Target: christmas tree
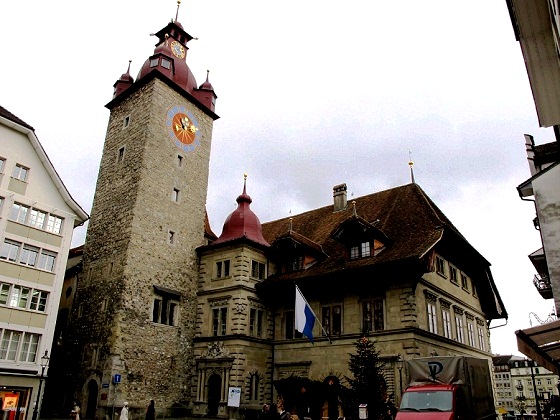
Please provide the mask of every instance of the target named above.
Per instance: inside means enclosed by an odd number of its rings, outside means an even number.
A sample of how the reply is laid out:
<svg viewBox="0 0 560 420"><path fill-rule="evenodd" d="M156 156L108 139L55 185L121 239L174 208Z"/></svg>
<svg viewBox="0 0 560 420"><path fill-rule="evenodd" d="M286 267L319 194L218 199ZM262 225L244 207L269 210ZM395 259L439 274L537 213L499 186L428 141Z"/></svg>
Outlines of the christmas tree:
<svg viewBox="0 0 560 420"><path fill-rule="evenodd" d="M352 390L351 405L352 417L358 419L358 409L360 404L367 404L368 412L368 419L373 420L382 419L386 414L387 411L385 403L386 391L386 382L381 370L383 364L379 359L379 354L375 348L375 344L366 337L363 337L355 341L356 354L350 354L349 367L350 372L353 374L353 378L347 378Z"/></svg>

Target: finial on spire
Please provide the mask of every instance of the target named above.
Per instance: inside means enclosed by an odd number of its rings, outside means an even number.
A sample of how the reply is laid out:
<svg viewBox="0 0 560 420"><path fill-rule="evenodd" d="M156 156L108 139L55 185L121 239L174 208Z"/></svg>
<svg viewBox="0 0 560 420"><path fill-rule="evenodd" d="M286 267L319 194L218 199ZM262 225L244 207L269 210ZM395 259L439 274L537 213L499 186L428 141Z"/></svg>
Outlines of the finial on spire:
<svg viewBox="0 0 560 420"><path fill-rule="evenodd" d="M292 232L293 228L293 217L290 217L289 220L290 224L289 225L289 232Z"/></svg>
<svg viewBox="0 0 560 420"><path fill-rule="evenodd" d="M178 17L179 9L181 1L179 0L177 0L177 7L175 21L176 22L178 21Z"/></svg>
<svg viewBox="0 0 560 420"><path fill-rule="evenodd" d="M357 216L356 205L356 201L354 200L352 201L353 211L353 216Z"/></svg>
<svg viewBox="0 0 560 420"><path fill-rule="evenodd" d="M132 60L129 60L129 62L127 71L128 75L130 73L130 69L131 63Z"/></svg>
<svg viewBox="0 0 560 420"><path fill-rule="evenodd" d="M246 194L246 185L247 177L247 173L244 173L244 181L243 194Z"/></svg>
<svg viewBox="0 0 560 420"><path fill-rule="evenodd" d="M410 150L409 151L409 160L408 164L410 168L411 178L411 183L415 183L414 175L413 171L413 167L414 163L412 160L412 154Z"/></svg>

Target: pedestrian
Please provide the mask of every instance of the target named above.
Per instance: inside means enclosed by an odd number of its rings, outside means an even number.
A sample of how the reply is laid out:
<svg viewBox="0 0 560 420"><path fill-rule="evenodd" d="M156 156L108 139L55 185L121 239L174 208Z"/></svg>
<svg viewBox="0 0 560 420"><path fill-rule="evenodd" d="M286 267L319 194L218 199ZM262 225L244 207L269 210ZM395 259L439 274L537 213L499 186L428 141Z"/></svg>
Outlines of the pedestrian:
<svg viewBox="0 0 560 420"><path fill-rule="evenodd" d="M147 409L146 414L145 420L155 420L155 401L152 399Z"/></svg>
<svg viewBox="0 0 560 420"><path fill-rule="evenodd" d="M70 415L73 420L80 420L80 410L81 412L79 405L77 401L74 401L74 405Z"/></svg>
<svg viewBox="0 0 560 420"><path fill-rule="evenodd" d="M277 405L273 403L270 406L269 412L270 420L280 420L280 416Z"/></svg>
<svg viewBox="0 0 560 420"><path fill-rule="evenodd" d="M258 416L258 420L270 420L270 408L269 404L265 403L263 406L261 411Z"/></svg>
<svg viewBox="0 0 560 420"><path fill-rule="evenodd" d="M291 418L291 416L289 412L285 410L284 404L281 400L278 404L278 411L280 415L280 420L290 420Z"/></svg>
<svg viewBox="0 0 560 420"><path fill-rule="evenodd" d="M124 402L122 410L121 409L119 420L128 420L128 402Z"/></svg>
<svg viewBox="0 0 560 420"><path fill-rule="evenodd" d="M390 396L387 396L385 401L387 412L387 418L390 419L394 419L396 416L398 410L392 401Z"/></svg>

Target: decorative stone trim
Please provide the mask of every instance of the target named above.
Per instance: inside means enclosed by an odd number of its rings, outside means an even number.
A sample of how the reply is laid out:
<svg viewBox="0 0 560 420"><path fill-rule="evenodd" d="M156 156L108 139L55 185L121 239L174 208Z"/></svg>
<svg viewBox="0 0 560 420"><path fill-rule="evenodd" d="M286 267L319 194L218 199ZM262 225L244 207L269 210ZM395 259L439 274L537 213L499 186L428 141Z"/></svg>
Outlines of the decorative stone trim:
<svg viewBox="0 0 560 420"><path fill-rule="evenodd" d="M222 299L211 301L209 299L209 303L210 307L214 307L227 306L229 302L229 298L224 298L226 299Z"/></svg>
<svg viewBox="0 0 560 420"><path fill-rule="evenodd" d="M476 319L476 323L481 326L485 326L485 322L484 320L477 317Z"/></svg>
<svg viewBox="0 0 560 420"><path fill-rule="evenodd" d="M475 317L474 316L474 315L467 312L465 312L465 317L466 315L467 320L472 321L473 321Z"/></svg>
<svg viewBox="0 0 560 420"><path fill-rule="evenodd" d="M443 309L449 310L451 306L451 302L448 301L441 298L440 299L440 303Z"/></svg>
<svg viewBox="0 0 560 420"><path fill-rule="evenodd" d="M426 289L424 291L425 296L427 301L432 302L436 302L438 297L436 294Z"/></svg>
<svg viewBox="0 0 560 420"><path fill-rule="evenodd" d="M462 315L464 314L464 310L461 308L457 306L453 305L453 310L456 315Z"/></svg>
<svg viewBox="0 0 560 420"><path fill-rule="evenodd" d="M207 350L203 352L202 357L208 358L229 357L229 351L225 348L224 347L222 342L214 342L208 344L208 348Z"/></svg>

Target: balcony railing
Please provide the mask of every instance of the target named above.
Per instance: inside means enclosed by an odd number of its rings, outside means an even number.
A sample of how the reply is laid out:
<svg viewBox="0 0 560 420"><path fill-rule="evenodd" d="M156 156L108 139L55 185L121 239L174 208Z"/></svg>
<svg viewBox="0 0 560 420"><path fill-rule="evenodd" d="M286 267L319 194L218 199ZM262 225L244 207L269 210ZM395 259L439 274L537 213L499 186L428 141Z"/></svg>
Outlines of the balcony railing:
<svg viewBox="0 0 560 420"><path fill-rule="evenodd" d="M534 284L538 291L544 299L552 299L553 297L552 289L550 281L547 275L542 277L535 275L533 281Z"/></svg>

